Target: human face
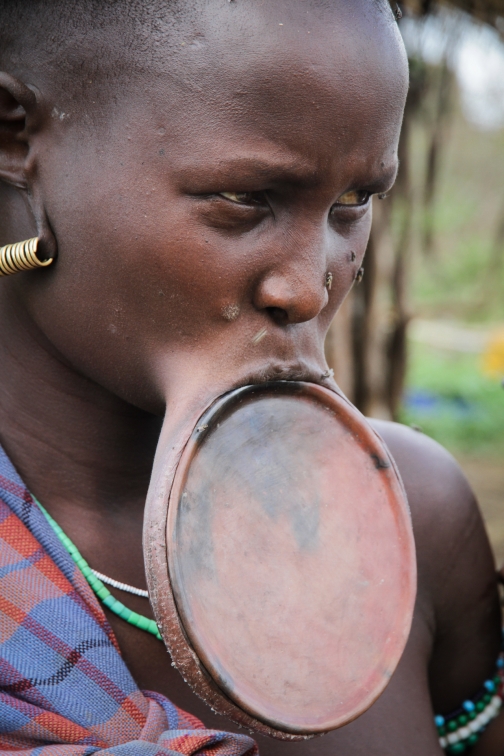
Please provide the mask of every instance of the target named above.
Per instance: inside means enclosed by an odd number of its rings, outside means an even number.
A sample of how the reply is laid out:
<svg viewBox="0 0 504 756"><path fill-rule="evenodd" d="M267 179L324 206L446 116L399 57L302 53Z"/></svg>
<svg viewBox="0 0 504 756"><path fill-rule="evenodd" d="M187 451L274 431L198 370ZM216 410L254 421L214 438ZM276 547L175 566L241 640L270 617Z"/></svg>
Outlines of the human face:
<svg viewBox="0 0 504 756"><path fill-rule="evenodd" d="M389 190L397 170L397 146L406 89L404 56L391 23L378 12L356 16L356 5L316 12L308 2L203 7L197 30L184 28L172 44L178 49L143 72L132 73L129 81L101 83L99 104L83 103L76 114L62 112L54 95L47 124L33 136L32 154L38 165L35 181L58 246L58 262L35 281L19 284L28 310L54 347L80 372L131 403L154 413L184 403L202 403L233 386L271 378L303 378L320 381L327 368L322 351L325 333L361 265L370 230L372 194ZM178 76L172 74L174 56L178 56Z"/></svg>

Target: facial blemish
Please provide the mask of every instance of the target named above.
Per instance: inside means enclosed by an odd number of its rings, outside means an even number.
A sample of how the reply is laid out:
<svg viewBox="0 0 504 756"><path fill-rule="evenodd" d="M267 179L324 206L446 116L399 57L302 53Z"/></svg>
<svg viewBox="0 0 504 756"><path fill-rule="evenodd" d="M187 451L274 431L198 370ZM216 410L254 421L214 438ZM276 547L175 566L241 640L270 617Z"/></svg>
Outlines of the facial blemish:
<svg viewBox="0 0 504 756"><path fill-rule="evenodd" d="M356 255L354 251L351 251L351 253L350 257L352 262L355 261L356 257Z"/></svg>
<svg viewBox="0 0 504 756"><path fill-rule="evenodd" d="M267 328L263 327L256 333L252 339L252 344L256 345L260 343L268 334Z"/></svg>
<svg viewBox="0 0 504 756"><path fill-rule="evenodd" d="M60 111L55 107L54 107L51 113L51 117L58 120L62 121L70 117L70 114Z"/></svg>
<svg viewBox="0 0 504 756"><path fill-rule="evenodd" d="M240 313L240 307L236 304L228 304L223 306L221 310L222 317L226 320L231 322L237 319Z"/></svg>
<svg viewBox="0 0 504 756"><path fill-rule="evenodd" d="M198 48L196 49L202 48L205 46L205 42L204 37L202 34L197 34L192 40L190 43L190 47L193 48Z"/></svg>

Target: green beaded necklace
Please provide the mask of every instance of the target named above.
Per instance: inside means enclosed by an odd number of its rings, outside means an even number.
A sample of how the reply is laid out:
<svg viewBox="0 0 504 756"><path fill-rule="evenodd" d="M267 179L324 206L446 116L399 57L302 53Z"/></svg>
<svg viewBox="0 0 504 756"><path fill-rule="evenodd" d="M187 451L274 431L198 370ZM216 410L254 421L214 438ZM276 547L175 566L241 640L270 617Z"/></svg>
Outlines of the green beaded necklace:
<svg viewBox="0 0 504 756"><path fill-rule="evenodd" d="M95 576L87 563L71 540L36 498L32 497L39 507L62 544L70 555L77 566L81 571L94 593L107 608L122 619L134 626L149 633L162 640L156 622L129 609L112 595L101 580Z"/></svg>

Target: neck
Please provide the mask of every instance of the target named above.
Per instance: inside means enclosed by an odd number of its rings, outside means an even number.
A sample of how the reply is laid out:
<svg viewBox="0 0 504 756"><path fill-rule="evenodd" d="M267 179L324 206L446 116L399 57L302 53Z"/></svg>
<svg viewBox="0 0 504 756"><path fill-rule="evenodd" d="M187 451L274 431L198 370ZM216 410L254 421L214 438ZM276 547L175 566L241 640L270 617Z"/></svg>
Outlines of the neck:
<svg viewBox="0 0 504 756"><path fill-rule="evenodd" d="M161 424L161 420L126 403L78 373L62 360L33 323L16 294L16 287L6 280L1 285L0 310L0 440L26 484L56 518L64 507L67 519L69 510L99 511L100 519L133 509L142 512Z"/></svg>

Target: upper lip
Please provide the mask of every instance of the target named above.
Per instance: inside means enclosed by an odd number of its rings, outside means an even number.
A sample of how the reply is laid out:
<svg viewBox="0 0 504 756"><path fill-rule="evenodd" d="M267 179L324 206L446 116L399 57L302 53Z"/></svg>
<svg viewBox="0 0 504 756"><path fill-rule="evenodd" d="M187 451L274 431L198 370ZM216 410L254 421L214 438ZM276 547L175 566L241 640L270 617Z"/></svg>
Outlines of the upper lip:
<svg viewBox="0 0 504 756"><path fill-rule="evenodd" d="M232 388L237 388L245 385L258 384L274 381L297 381L310 382L326 386L330 383L327 376L323 377L328 368L315 365L311 365L303 361L289 362L291 363L275 362L271 362L259 367L257 366L233 382Z"/></svg>

